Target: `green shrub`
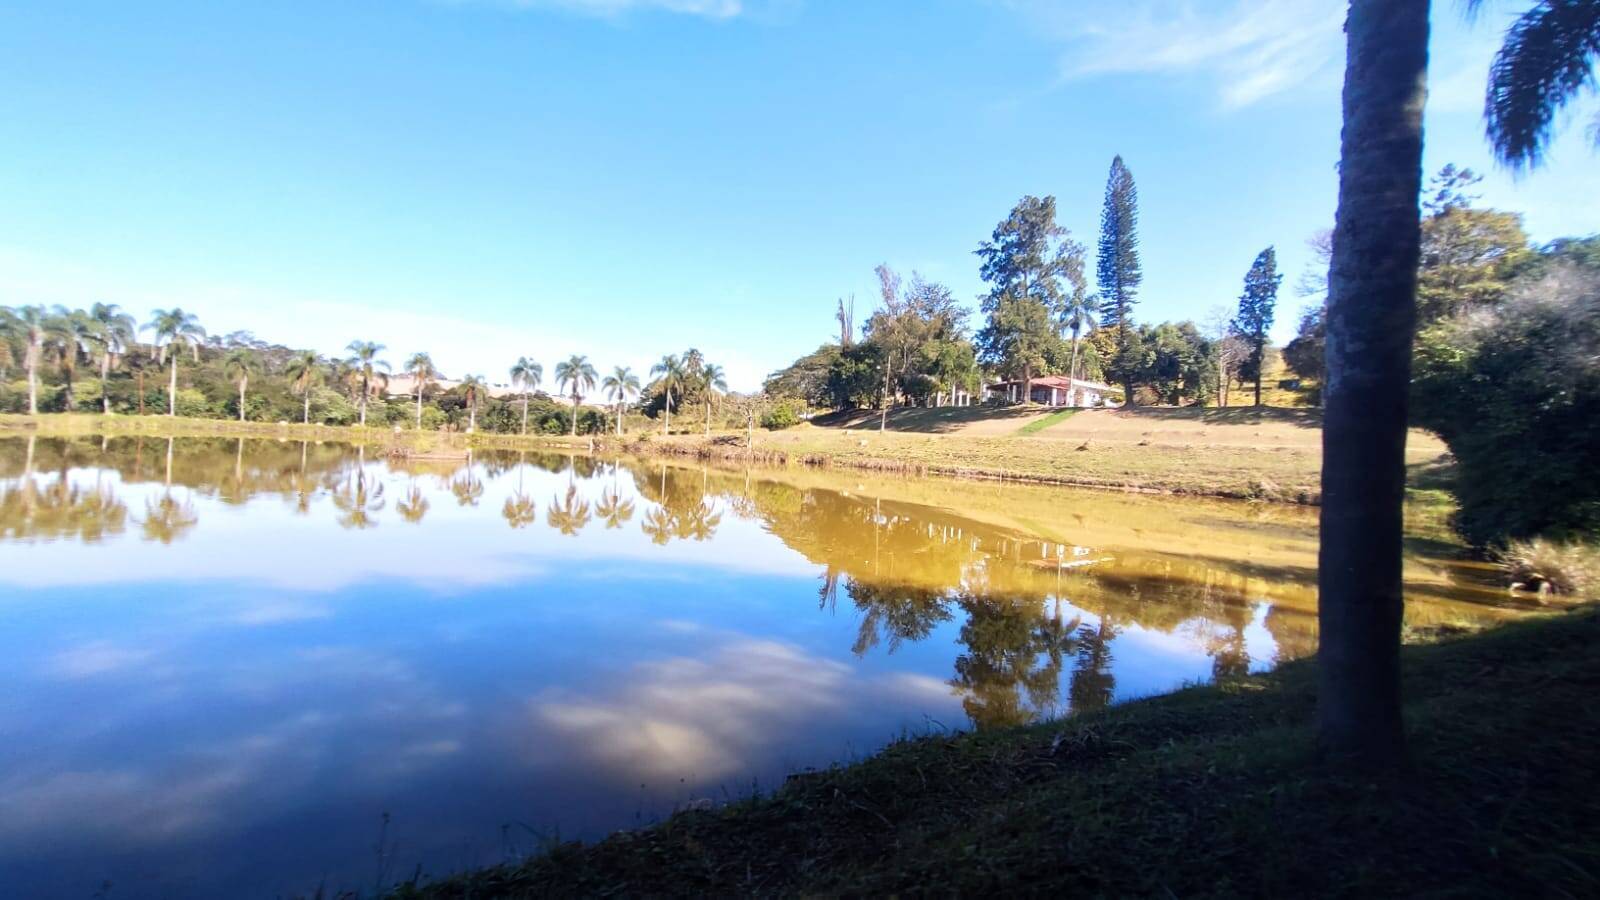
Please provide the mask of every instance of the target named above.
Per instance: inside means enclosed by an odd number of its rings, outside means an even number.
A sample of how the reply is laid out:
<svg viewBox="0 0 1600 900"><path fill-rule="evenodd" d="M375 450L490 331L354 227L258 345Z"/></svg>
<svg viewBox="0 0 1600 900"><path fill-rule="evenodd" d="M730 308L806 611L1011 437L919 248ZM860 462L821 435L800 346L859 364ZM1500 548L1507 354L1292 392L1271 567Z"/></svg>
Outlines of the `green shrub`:
<svg viewBox="0 0 1600 900"><path fill-rule="evenodd" d="M193 417L207 417L216 413L203 392L193 388L180 388L176 395L176 414L180 416Z"/></svg>
<svg viewBox="0 0 1600 900"><path fill-rule="evenodd" d="M801 413L796 402L789 400L779 402L765 412L761 418L761 427L770 430L782 430L795 426L802 421Z"/></svg>
<svg viewBox="0 0 1600 900"><path fill-rule="evenodd" d="M1418 338L1412 404L1414 421L1439 433L1457 460L1458 530L1477 547L1501 545L1508 539L1543 535L1580 538L1600 533L1600 399L1600 273L1559 264L1537 281L1522 286L1499 306L1460 314L1424 331Z"/></svg>

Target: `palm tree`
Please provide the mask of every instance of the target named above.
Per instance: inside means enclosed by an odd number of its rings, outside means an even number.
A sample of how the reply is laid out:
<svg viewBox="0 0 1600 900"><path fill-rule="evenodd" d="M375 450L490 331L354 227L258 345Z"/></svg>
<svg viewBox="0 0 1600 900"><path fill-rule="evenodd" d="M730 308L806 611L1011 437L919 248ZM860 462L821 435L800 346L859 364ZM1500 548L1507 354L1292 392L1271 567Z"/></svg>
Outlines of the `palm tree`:
<svg viewBox="0 0 1600 900"><path fill-rule="evenodd" d="M406 362L405 370L414 380L416 399L416 429L420 431L421 425L423 394L425 387L433 382L438 376L438 372L434 365L430 355L424 352L417 352Z"/></svg>
<svg viewBox="0 0 1600 900"><path fill-rule="evenodd" d="M605 379L602 386L606 393L616 403L616 434L622 436L622 420L624 403L629 397L639 394L641 387L640 379L628 367L618 365Z"/></svg>
<svg viewBox="0 0 1600 900"><path fill-rule="evenodd" d="M152 332L158 360L170 364L169 389L169 416L176 416L176 402L178 355L187 349L198 364L200 342L206 338L206 332L199 324L196 316L175 307L169 310L155 309L152 320L144 327Z"/></svg>
<svg viewBox="0 0 1600 900"><path fill-rule="evenodd" d="M99 366L103 413L111 415L111 408L107 388L110 369L116 364L116 359L133 346L136 338L136 324L133 317L123 312L116 304L96 303L90 309L89 316L96 324L95 345L99 352Z"/></svg>
<svg viewBox="0 0 1600 900"><path fill-rule="evenodd" d="M683 364L677 356L669 354L664 356L651 370L651 375L656 378L654 385L665 397L665 414L662 433L665 437L670 429L670 418L674 392L681 397L687 380L687 374Z"/></svg>
<svg viewBox="0 0 1600 900"><path fill-rule="evenodd" d="M250 375L256 368L254 356L249 350L238 348L231 351L223 361L224 370L228 377L236 383L239 392L238 407L238 416L240 423L246 420L246 391Z"/></svg>
<svg viewBox="0 0 1600 900"><path fill-rule="evenodd" d="M1600 59L1600 3L1595 0L1541 0L1510 26L1491 66L1485 106L1486 130L1497 157L1505 164L1521 171L1540 164L1553 133L1555 115L1584 89L1595 89L1594 67ZM1468 13L1477 13L1484 0L1467 0ZM1600 118L1596 119L1594 134L1596 142L1600 146Z"/></svg>
<svg viewBox="0 0 1600 900"><path fill-rule="evenodd" d="M520 357L510 370L512 385L522 393L522 411L521 434L526 436L527 430L529 391L536 388L542 380L543 374L542 365L525 357Z"/></svg>
<svg viewBox="0 0 1600 900"><path fill-rule="evenodd" d="M47 346L53 351L64 382L64 412L72 412L75 407L75 373L78 360L95 341L96 325L83 311L57 306L47 321Z"/></svg>
<svg viewBox="0 0 1600 900"><path fill-rule="evenodd" d="M1068 378L1074 379L1078 378L1078 365L1081 334L1085 328L1092 330L1097 326L1100 307L1098 295L1079 290L1075 291L1062 299L1060 314L1061 324L1070 331L1072 342ZM1069 384L1069 401L1075 389Z"/></svg>
<svg viewBox="0 0 1600 900"><path fill-rule="evenodd" d="M348 360L360 382L359 420L362 427L366 427L368 401L375 377L384 378L382 374L390 370L389 362L375 358L385 349L385 345L367 341L352 341L346 348L353 356Z"/></svg>
<svg viewBox="0 0 1600 900"><path fill-rule="evenodd" d="M1344 85L1339 194L1329 284L1319 567L1319 738L1329 757L1367 769L1393 769L1404 758L1398 667L1402 603L1401 562L1408 383L1416 312L1415 295L1420 246L1419 205L1429 14L1429 0L1351 0L1346 25L1347 61Z"/></svg>
<svg viewBox="0 0 1600 900"><path fill-rule="evenodd" d="M709 437L713 402L720 392L725 392L727 388L724 370L718 365L710 363L704 363L701 368L698 380L702 392L705 411L705 422L704 427L705 435Z"/></svg>
<svg viewBox="0 0 1600 900"><path fill-rule="evenodd" d="M27 373L29 389L29 415L37 415L38 369L50 325L51 316L43 306L33 305L4 311L4 319L0 321L8 330L16 333L21 337L24 347L23 365Z"/></svg>
<svg viewBox="0 0 1600 900"><path fill-rule="evenodd" d="M565 390L570 387L573 406L571 435L575 437L577 433L577 422L583 393L591 390L596 386L597 372L586 356L576 354L557 364L555 371L558 387Z"/></svg>
<svg viewBox="0 0 1600 900"><path fill-rule="evenodd" d="M313 350L302 351L292 358L285 368L285 374L291 381L291 390L303 397L303 424L309 424L309 403L312 388L324 379L324 371L321 359Z"/></svg>
<svg viewBox="0 0 1600 900"><path fill-rule="evenodd" d="M476 411L481 401L488 391L488 384L481 376L469 375L462 380L461 385L469 412L469 431L475 431Z"/></svg>

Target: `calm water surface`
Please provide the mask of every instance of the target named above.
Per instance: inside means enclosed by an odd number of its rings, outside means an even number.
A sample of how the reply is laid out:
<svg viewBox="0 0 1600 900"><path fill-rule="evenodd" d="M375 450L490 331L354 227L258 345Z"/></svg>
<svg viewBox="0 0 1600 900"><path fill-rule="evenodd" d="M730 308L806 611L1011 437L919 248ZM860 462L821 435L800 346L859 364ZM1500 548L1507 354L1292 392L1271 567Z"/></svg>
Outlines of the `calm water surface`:
<svg viewBox="0 0 1600 900"><path fill-rule="evenodd" d="M1087 709L1305 655L1315 647L1314 510L805 470L739 471L516 453L455 460L390 461L338 444L208 439L45 440L0 438L0 894L48 897L258 897L372 885L515 857L548 836L591 837L656 820L678 806L778 785L788 772L861 756L905 732L1004 726ZM1494 595L1445 558L1449 548L1419 538L1407 566L1411 622L1495 617Z"/></svg>

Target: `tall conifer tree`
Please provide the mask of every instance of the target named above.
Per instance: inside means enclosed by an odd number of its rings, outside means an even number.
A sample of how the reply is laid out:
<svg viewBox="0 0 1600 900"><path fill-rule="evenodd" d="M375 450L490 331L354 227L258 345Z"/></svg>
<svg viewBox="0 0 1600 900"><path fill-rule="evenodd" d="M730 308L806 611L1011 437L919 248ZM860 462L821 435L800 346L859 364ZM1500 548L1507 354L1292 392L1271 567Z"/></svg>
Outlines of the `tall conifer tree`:
<svg viewBox="0 0 1600 900"><path fill-rule="evenodd" d="M1100 291L1103 327L1113 330L1118 352L1107 368L1109 374L1123 383L1126 403L1133 403L1133 381L1137 371L1137 347L1140 337L1133 331L1132 307L1137 301L1137 290L1142 280L1137 233L1137 190L1131 173L1119 155L1112 161L1105 194L1098 251L1097 276Z"/></svg>
<svg viewBox="0 0 1600 900"><path fill-rule="evenodd" d="M1268 333L1273 323L1277 292L1283 276L1277 271L1275 249L1270 246L1258 254L1246 276L1237 314L1232 323L1233 330L1248 342L1251 350L1250 367L1254 374L1255 386L1255 406L1262 406L1262 380L1265 350L1268 342Z"/></svg>

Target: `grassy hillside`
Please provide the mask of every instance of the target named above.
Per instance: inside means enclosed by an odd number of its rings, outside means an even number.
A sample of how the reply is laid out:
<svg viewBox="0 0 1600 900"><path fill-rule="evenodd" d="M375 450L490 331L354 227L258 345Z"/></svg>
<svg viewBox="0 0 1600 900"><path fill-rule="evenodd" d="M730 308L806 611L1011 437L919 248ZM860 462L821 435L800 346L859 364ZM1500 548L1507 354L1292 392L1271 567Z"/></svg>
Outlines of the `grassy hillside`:
<svg viewBox="0 0 1600 900"><path fill-rule="evenodd" d="M821 895L944 894L1142 896L1596 896L1600 886L1600 770L1582 763L1600 738L1600 708L1589 701L1600 676L1600 616L1581 613L1518 624L1432 646L1406 648L1403 660L1410 766L1401 778L1381 783L1328 771L1316 763L1313 740L1315 661L1031 728L904 741L856 765L798 775L773 795L679 815L654 828L622 833L594 846L562 845L529 862L401 888L401 898L776 894Z"/></svg>

